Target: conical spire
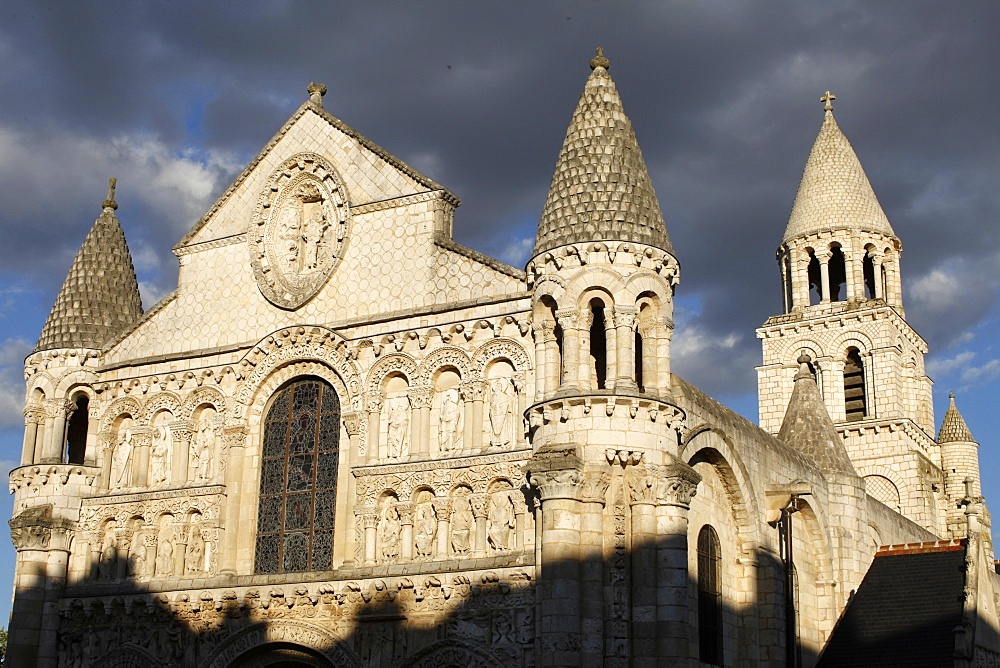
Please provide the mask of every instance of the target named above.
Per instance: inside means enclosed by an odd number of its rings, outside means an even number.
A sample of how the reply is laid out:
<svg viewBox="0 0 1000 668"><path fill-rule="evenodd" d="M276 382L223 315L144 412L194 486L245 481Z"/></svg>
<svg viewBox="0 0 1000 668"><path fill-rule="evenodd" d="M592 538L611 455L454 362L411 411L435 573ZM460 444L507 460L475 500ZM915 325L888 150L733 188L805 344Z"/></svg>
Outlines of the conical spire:
<svg viewBox="0 0 1000 668"><path fill-rule="evenodd" d="M939 444L946 443L960 442L965 443L976 443L961 414L958 410L955 403L954 393L949 394L950 403L943 419L942 425L937 439Z"/></svg>
<svg viewBox="0 0 1000 668"><path fill-rule="evenodd" d="M888 220L880 205L862 166L848 140L835 122L831 101L836 98L828 92L822 99L825 103L824 120L807 161L784 235L784 241L816 232L837 229L845 229L873 232L895 236Z"/></svg>
<svg viewBox="0 0 1000 668"><path fill-rule="evenodd" d="M57 348L86 348L99 349L134 325L143 314L136 275L123 231L115 214L117 204L114 197L115 179L110 179L107 199L102 203L103 209L84 241L74 260L41 333L35 351Z"/></svg>
<svg viewBox="0 0 1000 668"><path fill-rule="evenodd" d="M778 437L782 441L811 457L822 470L856 474L841 437L837 431L819 393L814 374L809 367L810 358L803 353L797 360L800 367L795 379L792 393Z"/></svg>
<svg viewBox="0 0 1000 668"><path fill-rule="evenodd" d="M630 121L624 112L617 90L608 72L609 62L600 48L591 62L592 70L568 128L552 179L538 230L534 255L566 244L590 241L632 241L650 245L672 252L663 217Z"/></svg>

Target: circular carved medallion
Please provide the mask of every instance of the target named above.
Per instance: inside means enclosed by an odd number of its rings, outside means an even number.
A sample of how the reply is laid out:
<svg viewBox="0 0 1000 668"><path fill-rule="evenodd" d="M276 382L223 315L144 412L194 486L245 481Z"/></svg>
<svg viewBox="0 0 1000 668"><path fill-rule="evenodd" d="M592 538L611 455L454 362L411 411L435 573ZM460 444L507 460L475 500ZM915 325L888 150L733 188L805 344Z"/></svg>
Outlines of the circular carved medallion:
<svg viewBox="0 0 1000 668"><path fill-rule="evenodd" d="M327 281L340 260L347 233L349 210L346 188L334 167L318 154L304 153L288 159L273 173L259 199L247 237L254 275L264 297L277 306L291 310L297 309L310 300Z"/></svg>

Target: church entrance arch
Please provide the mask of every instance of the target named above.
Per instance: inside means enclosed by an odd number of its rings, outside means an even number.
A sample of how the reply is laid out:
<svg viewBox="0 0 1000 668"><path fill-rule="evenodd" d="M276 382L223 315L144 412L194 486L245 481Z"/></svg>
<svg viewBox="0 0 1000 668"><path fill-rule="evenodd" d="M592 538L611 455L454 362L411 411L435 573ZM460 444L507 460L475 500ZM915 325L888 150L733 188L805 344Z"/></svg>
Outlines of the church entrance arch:
<svg viewBox="0 0 1000 668"><path fill-rule="evenodd" d="M341 637L329 629L298 620L275 620L254 625L238 632L222 642L203 663L204 668L288 668L305 666L322 668L337 667L358 667L362 665L356 654L344 643Z"/></svg>
<svg viewBox="0 0 1000 668"><path fill-rule="evenodd" d="M330 660L313 650L289 643L272 643L249 651L235 658L229 665L233 668L331 668L335 665Z"/></svg>

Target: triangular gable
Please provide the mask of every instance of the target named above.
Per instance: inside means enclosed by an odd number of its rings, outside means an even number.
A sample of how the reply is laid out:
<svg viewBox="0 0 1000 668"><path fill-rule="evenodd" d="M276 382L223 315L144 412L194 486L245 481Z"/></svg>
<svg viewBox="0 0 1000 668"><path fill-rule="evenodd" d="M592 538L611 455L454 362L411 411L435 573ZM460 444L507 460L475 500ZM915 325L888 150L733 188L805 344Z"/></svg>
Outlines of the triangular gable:
<svg viewBox="0 0 1000 668"><path fill-rule="evenodd" d="M321 154L338 169L346 187L351 207L409 196L430 191L443 191L446 198L458 205L458 199L442 186L387 151L312 101L307 101L301 105L205 214L177 244L174 250L240 234L246 231L258 199L271 174L285 160L299 153L308 152Z"/></svg>

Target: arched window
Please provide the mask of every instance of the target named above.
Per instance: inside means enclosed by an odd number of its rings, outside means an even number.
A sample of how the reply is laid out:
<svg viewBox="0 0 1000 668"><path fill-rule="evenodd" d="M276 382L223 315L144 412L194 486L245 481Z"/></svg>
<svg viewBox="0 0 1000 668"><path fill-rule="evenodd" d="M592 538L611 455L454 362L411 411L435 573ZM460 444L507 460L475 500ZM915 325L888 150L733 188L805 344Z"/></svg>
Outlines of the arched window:
<svg viewBox="0 0 1000 668"><path fill-rule="evenodd" d="M864 367L858 349L853 347L848 349L845 361L844 372L844 386L846 421L852 421L863 420L867 414L865 391Z"/></svg>
<svg viewBox="0 0 1000 668"><path fill-rule="evenodd" d="M721 548L717 533L710 525L706 525L699 531L697 549L698 609L699 657L702 663L722 664L722 619Z"/></svg>
<svg viewBox="0 0 1000 668"><path fill-rule="evenodd" d="M634 361L635 377L636 383L640 391L645 391L643 369L644 356L643 345L643 336L637 327L634 336Z"/></svg>
<svg viewBox="0 0 1000 668"><path fill-rule="evenodd" d="M304 378L292 382L278 392L267 414L264 425L259 513L256 546L255 573L260 574L329 570L332 566L332 553L340 432L340 401L332 386L319 378Z"/></svg>
<svg viewBox="0 0 1000 668"><path fill-rule="evenodd" d="M863 277L866 299L874 299L876 296L875 279L876 281L873 258L870 250L864 254L862 265Z"/></svg>
<svg viewBox="0 0 1000 668"><path fill-rule="evenodd" d="M65 450L63 459L66 464L84 465L87 434L89 426L89 398L82 394L76 398L74 403L75 407L67 425Z"/></svg>
<svg viewBox="0 0 1000 668"><path fill-rule="evenodd" d="M831 292L830 301L842 301L846 299L846 287L847 277L845 257L840 246L835 246L830 250L832 251L828 266L830 290Z"/></svg>
<svg viewBox="0 0 1000 668"><path fill-rule="evenodd" d="M822 287L821 268L820 263L814 252L811 249L808 251L809 261L807 268L807 274L809 286L809 305L813 305L821 303L822 297Z"/></svg>
<svg viewBox="0 0 1000 668"><path fill-rule="evenodd" d="M593 299L590 303L592 317L590 331L590 347L589 354L593 365L594 377L593 388L598 389L606 389L607 365L607 351L606 326L604 314L605 304L598 299Z"/></svg>

